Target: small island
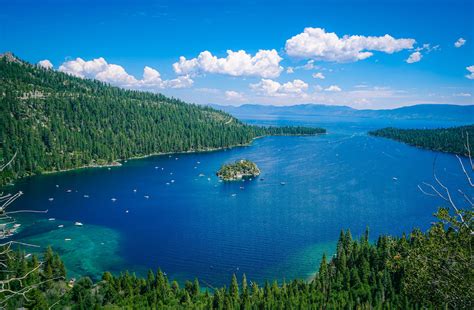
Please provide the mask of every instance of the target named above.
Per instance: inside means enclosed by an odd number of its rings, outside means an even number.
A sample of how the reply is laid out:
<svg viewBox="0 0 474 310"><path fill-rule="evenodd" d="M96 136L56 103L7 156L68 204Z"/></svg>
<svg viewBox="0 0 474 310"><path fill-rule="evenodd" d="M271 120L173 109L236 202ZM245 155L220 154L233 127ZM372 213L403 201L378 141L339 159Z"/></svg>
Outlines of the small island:
<svg viewBox="0 0 474 310"><path fill-rule="evenodd" d="M236 163L227 164L223 165L216 174L221 179L225 181L236 181L245 178L255 177L259 175L260 171L256 164L248 160L242 159L235 162Z"/></svg>

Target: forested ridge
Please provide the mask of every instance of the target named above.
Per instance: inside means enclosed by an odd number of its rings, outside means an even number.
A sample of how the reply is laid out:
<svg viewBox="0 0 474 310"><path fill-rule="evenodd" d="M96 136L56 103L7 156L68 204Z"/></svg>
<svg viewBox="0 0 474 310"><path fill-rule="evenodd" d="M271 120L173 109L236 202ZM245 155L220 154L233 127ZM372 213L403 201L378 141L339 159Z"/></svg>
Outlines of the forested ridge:
<svg viewBox="0 0 474 310"><path fill-rule="evenodd" d="M230 286L217 288L201 287L198 279L181 283L169 279L161 270L149 272L147 277L139 277L126 271L117 276L105 271L101 281L94 283L86 276L68 286L65 268L58 255L47 249L42 266L23 281L23 285L31 288L26 295L28 300L19 295L11 297L6 304L11 309L25 306L29 309L45 309L54 304L56 308L87 309L303 309L472 309L474 297L472 258L472 212L464 214L469 227L457 226L447 228L445 224L450 217L447 209L440 209L438 215L443 222L436 223L425 233L415 229L411 234L400 237L381 236L375 243L370 243L368 231L359 239L354 239L349 231L341 232L335 254L330 258L324 256L314 280L309 282L297 279L281 283L273 282L259 283L248 281L244 274L239 279L234 275L230 281ZM22 274L38 265L38 257L25 258L24 253L18 253L7 262L12 273L0 273L0 280Z"/></svg>
<svg viewBox="0 0 474 310"><path fill-rule="evenodd" d="M163 95L117 88L96 80L82 79L27 63L10 54L4 54L0 59L0 161L11 158L17 153L14 163L0 181L0 185L19 177L45 172L57 171L85 166L110 164L118 160L160 153L209 150L246 144L256 137L268 135L291 135L324 133L325 129L317 128L289 127L260 127L246 125L230 115L212 108L186 103L178 99L170 98Z"/></svg>
<svg viewBox="0 0 474 310"><path fill-rule="evenodd" d="M469 126L464 126L448 128L432 129L402 129L390 127L369 132L370 135L374 136L387 138L406 143L410 145L431 150L452 153L467 156L468 154L466 145L468 136L471 138L471 142L474 143L474 125L467 125Z"/></svg>

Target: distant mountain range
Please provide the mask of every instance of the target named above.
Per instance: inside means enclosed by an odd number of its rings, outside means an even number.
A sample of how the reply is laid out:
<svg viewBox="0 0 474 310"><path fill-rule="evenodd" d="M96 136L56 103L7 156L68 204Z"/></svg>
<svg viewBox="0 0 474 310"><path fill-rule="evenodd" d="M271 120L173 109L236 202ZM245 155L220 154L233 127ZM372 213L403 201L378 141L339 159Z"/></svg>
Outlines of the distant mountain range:
<svg viewBox="0 0 474 310"><path fill-rule="evenodd" d="M227 112L238 118L248 118L253 116L262 115L284 116L287 115L312 116L329 116L352 117L375 118L400 119L414 119L435 120L471 122L474 123L474 105L465 106L445 104L421 104L393 109L379 110L359 110L346 106L336 106L317 104L304 104L289 106L279 106L250 104L246 104L237 107L235 106L211 105L213 108Z"/></svg>

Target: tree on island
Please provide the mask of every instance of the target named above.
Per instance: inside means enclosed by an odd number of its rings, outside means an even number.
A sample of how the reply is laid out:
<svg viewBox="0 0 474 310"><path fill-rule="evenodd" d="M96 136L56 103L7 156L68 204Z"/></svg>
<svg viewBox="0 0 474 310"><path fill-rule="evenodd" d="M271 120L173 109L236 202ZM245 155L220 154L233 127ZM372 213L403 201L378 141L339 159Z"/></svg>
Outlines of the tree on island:
<svg viewBox="0 0 474 310"><path fill-rule="evenodd" d="M217 173L218 177L225 181L233 181L240 180L244 178L251 178L260 175L260 170L254 162L245 159L241 159L234 162L235 163L226 164L221 167Z"/></svg>

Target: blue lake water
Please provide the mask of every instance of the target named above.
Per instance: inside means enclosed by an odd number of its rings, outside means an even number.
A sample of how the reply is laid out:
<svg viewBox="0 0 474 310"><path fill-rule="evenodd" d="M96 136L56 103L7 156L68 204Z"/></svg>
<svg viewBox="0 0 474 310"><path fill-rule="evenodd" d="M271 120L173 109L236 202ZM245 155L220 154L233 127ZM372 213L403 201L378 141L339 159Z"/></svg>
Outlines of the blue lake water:
<svg viewBox="0 0 474 310"><path fill-rule="evenodd" d="M328 134L314 137L268 137L256 140L249 146L207 153L166 155L128 161L120 167L87 169L22 179L8 191L21 190L25 193L14 205L13 209L49 209L47 214L24 215L19 218L23 228L16 238L45 247L49 244L62 255L71 276L88 275L97 279L105 269L116 273L124 269L141 274L159 267L172 279L183 280L198 277L203 285L215 286L229 283L232 273L243 274L255 281L307 278L317 270L322 253L332 254L341 229L351 229L353 236L360 236L368 225L373 238L385 233L399 235L416 227L426 229L434 219L432 215L442 201L424 195L416 188L419 183L432 180L433 163L436 157L436 169L448 186L463 187L461 173L455 156L422 150L389 140L371 137L366 134L368 130L393 125L404 127L437 127L461 124L429 121L408 121L312 118L284 119L263 117L245 120L249 123L322 126L328 129ZM262 171L260 178L247 182L223 183L214 175L221 165L241 158L253 160ZM74 226L75 221L82 222L84 226Z"/></svg>

